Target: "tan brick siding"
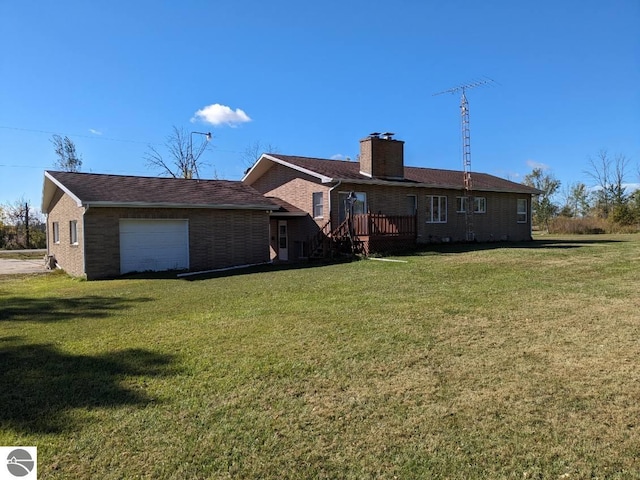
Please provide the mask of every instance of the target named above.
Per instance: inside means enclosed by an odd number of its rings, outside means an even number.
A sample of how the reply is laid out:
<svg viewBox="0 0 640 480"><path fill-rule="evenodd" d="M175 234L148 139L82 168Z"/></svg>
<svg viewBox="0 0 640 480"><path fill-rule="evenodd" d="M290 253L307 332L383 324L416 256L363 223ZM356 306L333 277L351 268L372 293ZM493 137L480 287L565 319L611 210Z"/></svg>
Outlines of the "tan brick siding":
<svg viewBox="0 0 640 480"><path fill-rule="evenodd" d="M68 273L75 276L84 276L84 230L83 219L84 207L78 207L76 202L60 190L57 190L53 198L49 207L49 213L47 217L47 246L49 254L54 255L59 266ZM73 219L77 222L77 244L71 244L70 227L70 223ZM55 243L53 237L53 223L58 221L59 227L59 242Z"/></svg>
<svg viewBox="0 0 640 480"><path fill-rule="evenodd" d="M390 215L407 215L408 202L407 197L415 195L417 206L417 243L434 243L448 240L454 242L467 240L465 215L456 211L456 197L465 195L462 190L438 189L404 186L390 186L342 183L332 190L330 186L320 184L319 180L286 167L276 164L271 167L268 172L256 181L252 186L266 195L279 197L312 215L313 210L312 193L318 191L323 191L324 210L325 214L322 221L306 222L301 219L289 221L290 245L297 241L307 241L331 216L331 222L334 228L339 224L339 193L354 191L367 193L367 207L369 212ZM486 199L486 213L474 215L474 231L477 241L525 241L531 239L530 217L525 224L517 223L516 206L517 198L527 198L530 205L530 196L510 193L488 192L475 192L475 195ZM428 195L439 195L447 197L447 223L426 223L426 204ZM277 251L277 239L272 233L271 244L272 251ZM272 232L277 232L274 226L278 223L272 221Z"/></svg>
<svg viewBox="0 0 640 480"><path fill-rule="evenodd" d="M279 217L274 214L274 219L286 219L288 223L290 245L294 246L294 253L302 249L295 247L300 242L305 242L318 231L318 228L324 226L329 219L329 194L331 186L321 184L319 180L313 177L274 163L267 173L258 179L252 186L254 188L265 195L277 197L308 213L309 217L298 218L286 217ZM312 219L313 211L313 192L323 192L323 217ZM278 231L274 226L278 222L272 223L271 248L277 252L277 248L275 235ZM297 254L292 258L290 250L290 259L297 258Z"/></svg>
<svg viewBox="0 0 640 480"><path fill-rule="evenodd" d="M247 210L173 209L151 208L114 208L90 207L82 217L84 209L79 207L66 195L58 191L53 201L48 220L48 233L49 251L56 256L61 267L73 276L85 275L87 279L108 278L120 275L120 251L119 222L121 218L164 218L187 219L189 223L189 243L190 271L199 271L248 264L269 262L269 217L267 211ZM69 245L68 221L72 219L78 220L78 246ZM60 244L52 244L53 221L60 221Z"/></svg>
<svg viewBox="0 0 640 480"><path fill-rule="evenodd" d="M332 207L332 223L337 226L338 218L338 192L358 191L367 193L367 205L369 212L390 215L407 215L407 195L416 195L417 205L417 243L441 242L444 238L453 241L466 241L466 230L465 215L456 211L456 197L463 196L463 191L442 189L414 188L398 186L388 186L353 184L346 183L333 190L331 199ZM530 219L525 223L517 223L516 211L518 198L527 198L530 205L530 196L510 193L488 192L475 192L476 196L486 198L486 214L474 214L473 221L477 241L497 241L501 240L524 241L531 239ZM447 223L426 223L427 196L432 195L447 196Z"/></svg>

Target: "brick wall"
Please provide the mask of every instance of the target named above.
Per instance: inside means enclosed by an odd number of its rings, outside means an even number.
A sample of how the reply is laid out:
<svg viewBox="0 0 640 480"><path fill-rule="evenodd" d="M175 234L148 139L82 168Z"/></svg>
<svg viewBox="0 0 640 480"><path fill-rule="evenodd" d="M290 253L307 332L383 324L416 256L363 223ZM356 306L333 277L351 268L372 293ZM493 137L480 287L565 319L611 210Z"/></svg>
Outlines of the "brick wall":
<svg viewBox="0 0 640 480"><path fill-rule="evenodd" d="M191 271L202 271L233 266L269 262L269 219L267 211L251 210L173 209L151 208L99 208L93 207L86 213L85 222L87 233L85 243L87 266L86 277L90 279L114 277L120 274L119 222L121 218L156 219L187 219L189 224L189 258Z"/></svg>
<svg viewBox="0 0 640 480"><path fill-rule="evenodd" d="M360 170L364 173L374 178L395 178L400 179L404 177L403 141L376 137L368 137L360 140Z"/></svg>
<svg viewBox="0 0 640 480"><path fill-rule="evenodd" d="M466 241L466 228L465 215L457 212L457 197L465 195L462 190L436 189L417 187L388 186L353 184L346 183L333 190L331 201L333 206L332 221L334 225L338 225L338 193L353 191L367 193L367 209L372 213L381 213L387 215L407 215L407 195L415 195L417 203L417 243L439 242L447 238L451 241ZM475 196L486 198L486 213L473 215L474 229L477 241L497 241L501 240L524 241L531 239L530 217L526 223L517 223L517 198L527 198L530 203L530 196L510 193L488 192L476 192ZM447 223L426 223L426 213L427 197L432 195L447 196Z"/></svg>
<svg viewBox="0 0 640 480"><path fill-rule="evenodd" d="M189 220L190 270L199 271L269 261L269 217L266 211L250 210L171 209L153 208L110 208L92 207L87 210L78 206L69 196L58 190L53 198L47 220L47 241L49 253L55 255L59 265L69 274L93 279L114 277L120 275L120 243L119 222L121 218L166 218L185 219ZM71 244L69 225L70 220L77 220L78 244ZM59 222L60 242L53 243L53 222Z"/></svg>
<svg viewBox="0 0 640 480"><path fill-rule="evenodd" d="M84 207L78 207L75 201L58 189L51 202L47 219L47 246L49 254L54 255L59 266L68 273L75 276L82 276L84 273L84 230L83 219ZM71 242L70 221L76 221L77 231L77 243L73 244ZM53 223L58 221L59 227L59 242L55 243L53 237Z"/></svg>
<svg viewBox="0 0 640 480"><path fill-rule="evenodd" d="M319 180L309 175L304 174L278 164L274 164L270 167L269 171L255 182L252 187L267 196L275 196L308 213L311 216L302 218L284 217L288 222L290 245L294 245L297 242L305 242L318 231L319 227L324 226L329 219L329 198L330 186L321 184ZM312 219L313 211L313 192L323 192L323 217ZM277 241L274 237L276 223L272 223L272 244ZM275 214L274 218L278 218Z"/></svg>

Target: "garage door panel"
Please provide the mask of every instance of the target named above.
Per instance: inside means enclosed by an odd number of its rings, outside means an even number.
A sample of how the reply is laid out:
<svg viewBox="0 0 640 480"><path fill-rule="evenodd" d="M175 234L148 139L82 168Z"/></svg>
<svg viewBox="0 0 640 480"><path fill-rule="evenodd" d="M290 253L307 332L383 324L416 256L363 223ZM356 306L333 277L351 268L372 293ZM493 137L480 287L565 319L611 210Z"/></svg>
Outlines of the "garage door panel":
<svg viewBox="0 0 640 480"><path fill-rule="evenodd" d="M189 259L188 221L183 219L120 219L120 245L121 273L140 271L155 271L189 269Z"/></svg>

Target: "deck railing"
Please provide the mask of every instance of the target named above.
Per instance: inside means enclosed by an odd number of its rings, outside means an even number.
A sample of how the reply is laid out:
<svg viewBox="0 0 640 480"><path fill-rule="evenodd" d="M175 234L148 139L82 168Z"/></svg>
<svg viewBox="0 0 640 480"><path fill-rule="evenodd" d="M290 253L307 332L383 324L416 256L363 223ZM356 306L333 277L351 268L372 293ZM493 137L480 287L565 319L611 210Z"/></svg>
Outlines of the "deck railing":
<svg viewBox="0 0 640 480"><path fill-rule="evenodd" d="M416 236L416 216L412 215L404 216L398 216L379 214L360 214L354 215L352 220L353 234L357 236Z"/></svg>

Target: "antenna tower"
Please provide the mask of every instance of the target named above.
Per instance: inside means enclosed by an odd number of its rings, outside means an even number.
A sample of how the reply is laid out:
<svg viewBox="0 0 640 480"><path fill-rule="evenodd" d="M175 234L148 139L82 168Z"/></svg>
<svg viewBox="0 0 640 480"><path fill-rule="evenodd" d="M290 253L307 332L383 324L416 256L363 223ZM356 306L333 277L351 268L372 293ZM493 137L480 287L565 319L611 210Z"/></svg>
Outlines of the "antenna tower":
<svg viewBox="0 0 640 480"><path fill-rule="evenodd" d="M465 219L466 235L467 241L473 241L475 237L473 222L473 215L475 207L475 203L473 195L473 186L471 174L470 124L469 113L469 105L465 93L467 89L475 88L481 86L496 83L492 80L488 78L482 80L460 85L435 94L434 96L448 93L453 94L461 92L460 108L461 116L461 129L462 149L463 171L464 198L466 198L465 213Z"/></svg>

